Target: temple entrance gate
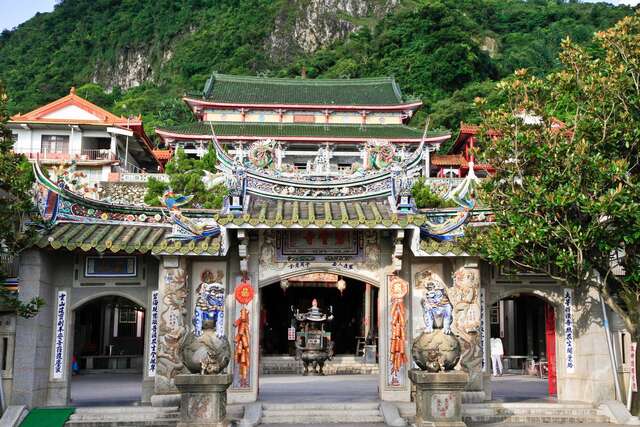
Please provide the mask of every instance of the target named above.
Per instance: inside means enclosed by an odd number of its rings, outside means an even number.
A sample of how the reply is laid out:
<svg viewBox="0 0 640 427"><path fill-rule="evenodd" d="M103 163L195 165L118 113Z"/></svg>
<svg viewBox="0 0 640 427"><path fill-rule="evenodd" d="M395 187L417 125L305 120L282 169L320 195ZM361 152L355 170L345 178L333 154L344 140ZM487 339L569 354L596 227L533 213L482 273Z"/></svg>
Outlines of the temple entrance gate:
<svg viewBox="0 0 640 427"><path fill-rule="evenodd" d="M260 332L259 399L264 402L292 403L340 401L345 402L376 401L379 397L378 386L379 366L377 362L378 324L378 287L370 283L329 272L315 272L290 277L260 287ZM317 307L317 319L330 318L326 321L305 323L294 320L304 318L315 310L311 307ZM320 365L309 364L307 377L304 361L309 355L320 356ZM310 327L323 331L319 340L311 333ZM319 350L297 350L298 346ZM333 356L328 360L323 360L330 352ZM321 369L324 376L317 376Z"/></svg>
<svg viewBox="0 0 640 427"><path fill-rule="evenodd" d="M493 380L493 398L516 400L537 399L557 396L556 327L556 309L543 298L527 293L515 293L493 304L489 311L490 343L491 355ZM503 372L493 372L499 370L498 358L494 357L494 353L498 353L501 346L504 354L500 359ZM501 393L502 388L509 388L509 393ZM518 381L518 385L514 386L514 381Z"/></svg>
<svg viewBox="0 0 640 427"><path fill-rule="evenodd" d="M376 330L378 363L377 376L377 398L384 400L410 400L410 386L405 372L400 373L400 381L391 382L389 375L388 332L390 327L389 314L391 306L387 288L388 277L395 271L393 267L394 231L344 229L340 230L313 229L295 230L260 230L257 238L248 243L248 277L238 274L231 289L237 289L242 282L249 282L254 290L254 299L244 307L250 312L250 373L244 385L235 380L229 391L229 402L249 402L258 400L259 372L263 357L258 350L264 342L262 326L265 321L278 319L279 324L288 321L291 308L287 300L287 308L279 298L284 296L283 282L289 295L300 294L300 303L293 309L306 310L305 303L311 302L312 293L306 285L292 285L298 278L316 274L336 276L346 284L344 298L348 298L350 284L354 291L358 289L362 304L362 315L357 309L347 321L346 326L353 320L354 337L352 342L346 337L336 350L348 352L359 350L356 336L363 337L363 344L367 344L366 337ZM262 309L267 302L277 300L286 312L266 318ZM228 310L234 320L240 318L242 306L236 300ZM326 287L324 292L326 301L339 298L339 291L334 287L332 297ZM289 343L278 343L278 352L289 351ZM231 369L237 379L239 370L236 362L232 362ZM229 331L230 337L235 337L236 330L232 325ZM286 339L287 329L280 332ZM367 304L370 311L365 315ZM319 307L326 311L330 307ZM345 306L344 313L350 312ZM377 319L381 320L372 327ZM405 352L409 352L408 343Z"/></svg>
<svg viewBox="0 0 640 427"><path fill-rule="evenodd" d="M70 388L71 402L75 405L112 405L129 404L141 401L144 364L145 320L146 310L142 305L126 297L118 295L103 295L82 303L73 310L73 337L70 349Z"/></svg>

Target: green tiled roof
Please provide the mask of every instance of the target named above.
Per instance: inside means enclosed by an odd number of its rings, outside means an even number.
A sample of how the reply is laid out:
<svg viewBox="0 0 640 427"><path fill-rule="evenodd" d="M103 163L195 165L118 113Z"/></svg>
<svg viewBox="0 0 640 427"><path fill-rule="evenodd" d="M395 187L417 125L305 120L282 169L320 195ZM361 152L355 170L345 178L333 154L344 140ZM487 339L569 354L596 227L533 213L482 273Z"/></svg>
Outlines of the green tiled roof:
<svg viewBox="0 0 640 427"><path fill-rule="evenodd" d="M200 97L211 102L247 104L274 104L351 105L397 105L403 103L401 92L393 78L334 79L270 78L213 74Z"/></svg>
<svg viewBox="0 0 640 427"><path fill-rule="evenodd" d="M283 137L315 137L367 139L421 139L423 131L403 125L336 125L280 123L253 123L231 122L214 122L213 127L217 136L221 137L230 136L261 137L265 138L270 137L276 138ZM157 129L158 132L164 132L182 135L201 135L205 138L210 138L211 132L209 122L198 122L185 125ZM449 131L430 131L427 136L432 137L450 135Z"/></svg>
<svg viewBox="0 0 640 427"><path fill-rule="evenodd" d="M71 251L78 249L86 252L93 250L100 252L110 251L115 252L165 254L204 255L218 255L221 248L221 242L220 237L210 237L197 242L187 242L167 241L167 237L172 231L172 227L163 227L139 225L119 224L60 223L46 234L41 236L35 243L40 248L50 247L54 249L64 248Z"/></svg>
<svg viewBox="0 0 640 427"><path fill-rule="evenodd" d="M334 202L293 201L277 200L252 196L249 202L246 213L237 217L229 216L220 216L216 218L220 225L234 225L238 227L251 227L262 226L273 227L280 226L289 227L293 226L304 227L313 226L321 228L346 227L374 228L381 227L405 227L411 224L416 225L422 225L425 221L425 216L410 214L404 215L393 212L386 200Z"/></svg>
<svg viewBox="0 0 640 427"><path fill-rule="evenodd" d="M428 255L431 256L441 256L456 255L458 256L467 254L458 241L438 241L431 239L426 239L420 241L420 249Z"/></svg>

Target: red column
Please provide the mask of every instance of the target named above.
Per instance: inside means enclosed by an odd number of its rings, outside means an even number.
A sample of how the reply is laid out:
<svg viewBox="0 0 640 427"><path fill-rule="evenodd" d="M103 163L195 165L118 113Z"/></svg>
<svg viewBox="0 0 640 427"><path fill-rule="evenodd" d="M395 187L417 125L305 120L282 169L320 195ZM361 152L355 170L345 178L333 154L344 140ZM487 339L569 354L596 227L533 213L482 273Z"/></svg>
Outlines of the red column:
<svg viewBox="0 0 640 427"><path fill-rule="evenodd" d="M557 395L556 355L556 331L555 312L553 307L549 304L545 302L545 326L546 346L546 350L548 366L548 385L549 395L552 396Z"/></svg>

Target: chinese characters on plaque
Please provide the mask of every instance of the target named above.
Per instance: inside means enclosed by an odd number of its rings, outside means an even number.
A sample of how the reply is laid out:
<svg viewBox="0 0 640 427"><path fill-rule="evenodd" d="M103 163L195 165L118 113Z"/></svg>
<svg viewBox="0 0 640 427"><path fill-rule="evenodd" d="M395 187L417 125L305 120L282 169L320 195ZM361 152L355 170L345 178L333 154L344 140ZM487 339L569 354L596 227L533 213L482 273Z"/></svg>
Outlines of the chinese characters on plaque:
<svg viewBox="0 0 640 427"><path fill-rule="evenodd" d="M158 337L158 327L159 293L158 289L152 292L151 315L151 324L149 342L148 371L148 377L154 377L156 373L157 363Z"/></svg>
<svg viewBox="0 0 640 427"><path fill-rule="evenodd" d="M53 376L54 379L62 379L64 375L64 368L65 364L64 359L65 334L67 295L67 291L58 291L57 296L57 309L56 316L54 357Z"/></svg>
<svg viewBox="0 0 640 427"><path fill-rule="evenodd" d="M566 365L566 372L570 374L575 372L575 362L574 330L573 309L572 311L573 303L573 290L565 287L563 297L564 319L565 337L564 335L565 343Z"/></svg>
<svg viewBox="0 0 640 427"><path fill-rule="evenodd" d="M486 304L485 289L481 288L479 292L480 312L480 337L481 359L481 364L482 372L486 372L486 366L487 368L485 350L486 341L485 306Z"/></svg>

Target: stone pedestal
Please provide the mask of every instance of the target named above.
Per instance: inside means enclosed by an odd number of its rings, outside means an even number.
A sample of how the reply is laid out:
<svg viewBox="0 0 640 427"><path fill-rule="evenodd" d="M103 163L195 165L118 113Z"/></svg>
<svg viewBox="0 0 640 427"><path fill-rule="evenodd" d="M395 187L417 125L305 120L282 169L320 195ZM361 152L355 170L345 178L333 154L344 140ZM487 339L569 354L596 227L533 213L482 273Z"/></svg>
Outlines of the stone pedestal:
<svg viewBox="0 0 640 427"><path fill-rule="evenodd" d="M433 373L412 368L409 372L409 377L416 387L416 427L466 427L461 415L462 405L461 394L468 381L468 374L464 372L453 371Z"/></svg>
<svg viewBox="0 0 640 427"><path fill-rule="evenodd" d="M181 394L180 417L177 427L228 427L229 423L226 418L227 390L232 382L232 374L207 375L191 374L180 374L175 377L175 384Z"/></svg>

